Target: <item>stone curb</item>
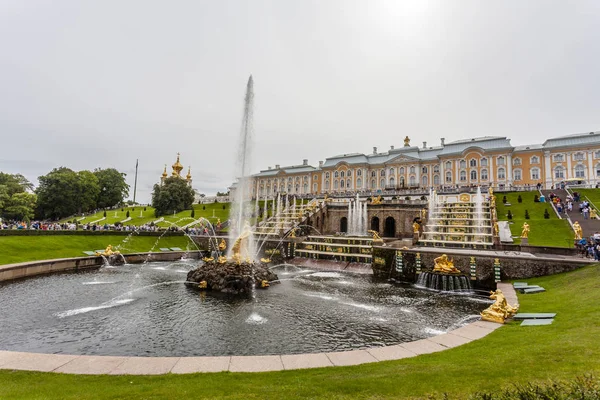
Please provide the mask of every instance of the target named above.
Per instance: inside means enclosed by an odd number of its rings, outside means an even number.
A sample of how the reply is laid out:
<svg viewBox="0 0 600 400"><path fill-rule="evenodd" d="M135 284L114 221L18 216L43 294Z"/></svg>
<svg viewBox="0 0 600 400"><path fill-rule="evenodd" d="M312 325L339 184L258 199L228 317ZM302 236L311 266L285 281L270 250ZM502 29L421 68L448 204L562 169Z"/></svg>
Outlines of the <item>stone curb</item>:
<svg viewBox="0 0 600 400"><path fill-rule="evenodd" d="M166 373L182 374L204 372L259 372L356 365L381 361L396 360L437 352L456 347L484 337L504 325L483 321L477 321L447 333L429 338L391 346L341 352L256 356L192 357L136 357L69 355L0 351L0 369L9 370L19 370L76 374L145 375L168 374ZM512 284L499 283L498 288L502 290L510 304L517 303L517 297Z"/></svg>

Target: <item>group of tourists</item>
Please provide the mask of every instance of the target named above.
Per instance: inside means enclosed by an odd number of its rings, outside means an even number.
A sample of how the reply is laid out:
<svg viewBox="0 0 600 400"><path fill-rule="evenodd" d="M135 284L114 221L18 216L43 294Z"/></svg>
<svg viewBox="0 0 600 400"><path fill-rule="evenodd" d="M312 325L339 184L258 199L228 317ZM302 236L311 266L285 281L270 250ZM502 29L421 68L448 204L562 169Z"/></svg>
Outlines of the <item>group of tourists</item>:
<svg viewBox="0 0 600 400"><path fill-rule="evenodd" d="M600 261L600 232L596 231L595 233L588 238L583 238L578 241L577 244L581 256L587 258L592 258L595 260Z"/></svg>

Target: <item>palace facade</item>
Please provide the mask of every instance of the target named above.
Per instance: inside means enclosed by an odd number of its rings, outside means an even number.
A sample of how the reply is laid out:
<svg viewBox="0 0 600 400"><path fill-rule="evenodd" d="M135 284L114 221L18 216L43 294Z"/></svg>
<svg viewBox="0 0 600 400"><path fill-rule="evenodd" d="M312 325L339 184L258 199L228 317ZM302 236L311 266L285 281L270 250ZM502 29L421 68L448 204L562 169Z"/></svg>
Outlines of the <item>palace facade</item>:
<svg viewBox="0 0 600 400"><path fill-rule="evenodd" d="M490 136L456 141L448 143L442 138L439 145L429 147L425 141L421 147L411 145L408 135L404 140L404 145L398 148L392 147L384 152L379 152L375 146L371 154L353 153L340 155L328 158L317 167L309 165L306 159L299 165L270 167L252 176L253 196L266 197L282 193L297 195L346 193L351 192L364 192L373 193L416 189L469 187L477 185L501 189L534 187L539 184L544 188L549 189L566 180L580 180L582 184L592 186L600 182L600 132L590 132L547 139L544 143L522 146L512 146L508 137Z"/></svg>

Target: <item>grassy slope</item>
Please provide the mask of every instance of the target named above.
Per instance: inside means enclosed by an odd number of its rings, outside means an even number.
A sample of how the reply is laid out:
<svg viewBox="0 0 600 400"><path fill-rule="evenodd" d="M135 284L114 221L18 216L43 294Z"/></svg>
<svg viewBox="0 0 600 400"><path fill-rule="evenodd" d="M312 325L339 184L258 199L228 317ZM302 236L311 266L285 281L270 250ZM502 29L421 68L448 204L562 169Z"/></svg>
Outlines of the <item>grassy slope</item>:
<svg viewBox="0 0 600 400"><path fill-rule="evenodd" d="M582 199L585 199L586 196L596 207L600 207L600 189L587 189L573 188L570 190L581 193L580 194Z"/></svg>
<svg viewBox="0 0 600 400"><path fill-rule="evenodd" d="M133 236L124 243L126 236L72 236L59 235L55 236L0 236L0 265L5 264L29 261L70 257L81 257L86 256L82 251L105 249L110 243L124 253L147 252L155 246L154 251L158 251L160 247L178 247L185 249L190 240L184 236L165 236L156 244L158 237Z"/></svg>
<svg viewBox="0 0 600 400"><path fill-rule="evenodd" d="M233 373L151 376L79 376L6 371L0 372L0 399L58 398L63 399L176 399L184 398L275 399L333 398L342 399L422 398L429 394L449 393L450 398L465 398L470 393L480 390L492 390L514 384L551 379L569 379L587 373L600 373L600 347L597 343L600 331L600 268L597 264L571 273L532 279L527 282L544 286L548 292L532 295L520 295L521 312L558 312L556 319L551 326L523 327L513 322L482 339L454 349L409 359L350 367L264 373Z"/></svg>
<svg viewBox="0 0 600 400"><path fill-rule="evenodd" d="M558 218L549 203L536 203L532 200L537 192L512 192L510 193L500 193L496 194L496 200L498 220L508 220L506 216L510 208L513 218L514 223L510 225L512 235L520 237L522 226L525 221L525 210L528 210L530 217L527 221L530 225L529 244L538 246L573 247L573 233L567 221ZM502 199L506 195L508 203L512 205L507 207L503 204ZM544 219L544 210L547 209L550 215L550 219ZM520 194L522 198L522 203L518 203L518 197ZM515 243L520 243L520 238L514 238Z"/></svg>

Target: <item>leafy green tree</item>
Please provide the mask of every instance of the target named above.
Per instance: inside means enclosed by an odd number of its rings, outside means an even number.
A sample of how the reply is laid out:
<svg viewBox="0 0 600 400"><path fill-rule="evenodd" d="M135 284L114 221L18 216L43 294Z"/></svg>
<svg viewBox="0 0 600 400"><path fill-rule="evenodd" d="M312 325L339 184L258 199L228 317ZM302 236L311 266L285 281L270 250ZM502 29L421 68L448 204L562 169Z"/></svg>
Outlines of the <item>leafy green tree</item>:
<svg viewBox="0 0 600 400"><path fill-rule="evenodd" d="M54 168L50 173L38 178L40 184L36 190L38 198L36 213L39 217L44 218L59 219L76 213L79 208L79 201L78 201L80 181L77 173L67 167Z"/></svg>
<svg viewBox="0 0 600 400"><path fill-rule="evenodd" d="M6 185L0 185L0 214L2 214L2 212L9 201L11 196L7 193L9 193L8 188Z"/></svg>
<svg viewBox="0 0 600 400"><path fill-rule="evenodd" d="M37 200L37 196L35 194L26 192L22 192L20 193L16 193L11 197L9 205L5 210L5 215L9 218L17 220L23 220L28 221L33 218Z"/></svg>
<svg viewBox="0 0 600 400"><path fill-rule="evenodd" d="M97 201L100 191L98 177L89 171L85 170L78 172L78 213L90 211L95 209L97 205Z"/></svg>
<svg viewBox="0 0 600 400"><path fill-rule="evenodd" d="M188 185L186 181L178 177L168 177L162 185L156 184L154 187L152 197L152 205L155 209L155 214L157 217L163 215L176 213L191 208L194 198L194 190Z"/></svg>
<svg viewBox="0 0 600 400"><path fill-rule="evenodd" d="M97 168L93 173L98 179L100 190L97 200L97 206L101 208L106 208L113 207L123 202L124 198L128 197L129 191L129 185L126 183L125 178L126 174L120 172L113 168L103 169Z"/></svg>
<svg viewBox="0 0 600 400"><path fill-rule="evenodd" d="M6 186L7 192L9 196L12 196L13 194L33 190L33 184L26 179L23 175L19 174L9 174L0 172L0 186Z"/></svg>

